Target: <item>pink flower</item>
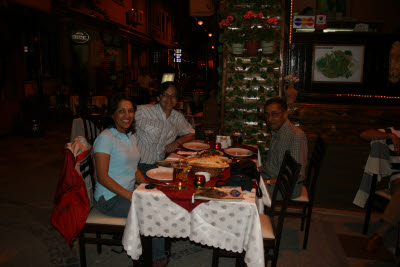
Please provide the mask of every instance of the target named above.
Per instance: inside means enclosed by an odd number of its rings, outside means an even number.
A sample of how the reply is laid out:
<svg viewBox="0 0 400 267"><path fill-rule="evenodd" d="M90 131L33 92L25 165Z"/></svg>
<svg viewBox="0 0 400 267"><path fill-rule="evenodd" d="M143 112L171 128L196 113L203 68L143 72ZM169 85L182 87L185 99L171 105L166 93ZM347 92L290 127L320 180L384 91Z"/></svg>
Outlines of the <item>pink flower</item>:
<svg viewBox="0 0 400 267"><path fill-rule="evenodd" d="M258 15L258 17L262 18L263 16L262 12L259 12Z"/></svg>
<svg viewBox="0 0 400 267"><path fill-rule="evenodd" d="M227 16L227 18L226 19L230 22L234 20L233 16Z"/></svg>
<svg viewBox="0 0 400 267"><path fill-rule="evenodd" d="M273 24L274 25L278 24L278 22L276 18L274 17L272 17L268 19L267 22L269 24Z"/></svg>

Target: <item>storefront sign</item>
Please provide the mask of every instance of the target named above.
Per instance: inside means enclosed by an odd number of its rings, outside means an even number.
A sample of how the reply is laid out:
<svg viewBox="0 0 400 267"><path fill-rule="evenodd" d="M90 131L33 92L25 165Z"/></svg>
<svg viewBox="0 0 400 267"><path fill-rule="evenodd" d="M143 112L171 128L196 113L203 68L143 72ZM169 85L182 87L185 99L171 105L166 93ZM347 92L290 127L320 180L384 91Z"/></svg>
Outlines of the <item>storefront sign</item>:
<svg viewBox="0 0 400 267"><path fill-rule="evenodd" d="M88 42L90 38L89 39L89 34L85 32L80 31L76 31L71 34L72 41L76 43L84 43Z"/></svg>

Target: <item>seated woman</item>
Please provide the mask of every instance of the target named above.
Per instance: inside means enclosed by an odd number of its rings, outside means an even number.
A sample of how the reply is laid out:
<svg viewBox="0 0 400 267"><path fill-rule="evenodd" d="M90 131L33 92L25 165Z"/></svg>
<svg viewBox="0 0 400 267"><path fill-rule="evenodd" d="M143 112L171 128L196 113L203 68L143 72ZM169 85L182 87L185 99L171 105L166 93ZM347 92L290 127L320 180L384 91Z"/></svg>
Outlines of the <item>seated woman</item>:
<svg viewBox="0 0 400 267"><path fill-rule="evenodd" d="M95 206L102 212L107 215L115 217L127 217L131 204L132 192L134 189L135 182L140 183L144 181L144 177L138 168L138 163L140 159L140 154L136 143L134 119L135 111L136 107L131 100L119 96L111 97L109 105L109 120L104 131L97 137L94 143L94 152L95 166L97 181L95 188Z"/></svg>

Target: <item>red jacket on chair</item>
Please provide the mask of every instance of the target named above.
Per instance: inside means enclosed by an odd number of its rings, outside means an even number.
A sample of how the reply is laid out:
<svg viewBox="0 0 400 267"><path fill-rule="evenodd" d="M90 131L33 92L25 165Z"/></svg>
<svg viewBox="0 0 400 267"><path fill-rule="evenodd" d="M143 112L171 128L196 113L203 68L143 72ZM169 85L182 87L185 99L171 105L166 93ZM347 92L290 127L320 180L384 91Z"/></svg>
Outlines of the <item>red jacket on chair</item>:
<svg viewBox="0 0 400 267"><path fill-rule="evenodd" d="M64 149L64 162L61 174L58 183L57 189L54 200L54 209L52 213L51 220L52 225L66 238L68 242L72 245L73 239L77 236L84 226L90 210L90 204L85 183L80 173L76 171L75 166L77 161L72 152L68 149ZM82 153L77 157L82 159L83 154L87 155L90 151L89 149L88 153Z"/></svg>

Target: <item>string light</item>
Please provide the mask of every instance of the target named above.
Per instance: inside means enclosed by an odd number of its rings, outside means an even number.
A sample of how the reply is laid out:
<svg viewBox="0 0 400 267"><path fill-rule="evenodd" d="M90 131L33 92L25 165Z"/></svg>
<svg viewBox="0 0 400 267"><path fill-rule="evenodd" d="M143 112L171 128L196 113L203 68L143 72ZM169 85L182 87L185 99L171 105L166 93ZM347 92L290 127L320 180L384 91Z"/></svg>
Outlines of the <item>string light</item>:
<svg viewBox="0 0 400 267"><path fill-rule="evenodd" d="M290 19L289 34L289 46L291 45L292 39L292 32L293 28L292 30L293 24L292 26L293 12L293 0L291 0L290 15Z"/></svg>
<svg viewBox="0 0 400 267"><path fill-rule="evenodd" d="M343 97L350 97L367 98L376 98L393 99L400 99L400 97L396 96L392 96L376 95L367 95L351 94L336 94L336 96Z"/></svg>

